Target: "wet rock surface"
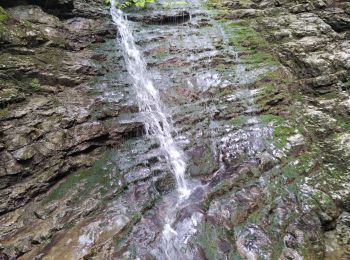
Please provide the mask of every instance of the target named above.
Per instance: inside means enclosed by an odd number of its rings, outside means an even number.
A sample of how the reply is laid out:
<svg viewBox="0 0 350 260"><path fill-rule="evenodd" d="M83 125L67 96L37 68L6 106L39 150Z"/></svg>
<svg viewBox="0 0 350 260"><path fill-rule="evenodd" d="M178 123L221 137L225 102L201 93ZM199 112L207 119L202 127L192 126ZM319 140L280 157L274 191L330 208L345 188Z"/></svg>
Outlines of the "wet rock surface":
<svg viewBox="0 0 350 260"><path fill-rule="evenodd" d="M123 111L132 110L131 106L125 105L115 106L113 112L101 119L96 118L94 107L98 104L106 106L92 91L94 86L92 81L99 75L106 75L106 69L94 62L93 57L96 53L93 46L97 42L102 42L114 37L115 30L110 24L109 18L103 15L98 19L75 17L62 21L55 16L47 13L38 5L19 5L6 9L7 18L1 32L1 88L0 92L1 108L0 119L2 148L0 152L1 162L1 194L0 213L10 211L23 205L36 195L45 191L62 177L76 169L92 165L108 145L118 144L123 135L140 132L143 126L139 123L127 124L117 123L114 119Z"/></svg>
<svg viewBox="0 0 350 260"><path fill-rule="evenodd" d="M0 259L137 259L166 259L169 253L183 259L347 259L349 255L349 148L350 142L348 118L350 113L349 94L348 2L339 1L211 1L206 3L208 10L198 2L160 4L141 10L130 10L129 15L136 40L144 54L151 74L177 130L174 138L187 155L187 175L193 191L187 200L178 200L174 179L156 139L143 135L143 114L139 112L125 67L121 51L114 42L116 31L102 1L50 1L49 5L31 2L6 5L6 20L0 22L1 61L0 116ZM168 217L175 218L170 228L176 233L169 242L163 238Z"/></svg>

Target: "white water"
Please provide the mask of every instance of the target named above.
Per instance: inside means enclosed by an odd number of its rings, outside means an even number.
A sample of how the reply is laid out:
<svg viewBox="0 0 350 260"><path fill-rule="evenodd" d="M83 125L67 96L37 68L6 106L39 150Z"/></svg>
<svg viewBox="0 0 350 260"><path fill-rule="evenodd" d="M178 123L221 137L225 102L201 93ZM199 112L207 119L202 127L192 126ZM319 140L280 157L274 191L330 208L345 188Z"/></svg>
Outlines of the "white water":
<svg viewBox="0 0 350 260"><path fill-rule="evenodd" d="M147 134L154 136L158 139L165 156L175 176L179 193L183 197L188 197L190 191L186 182L185 177L186 165L184 153L176 144L172 136L173 127L164 111L164 107L160 99L158 90L155 87L151 77L147 70L147 66L143 56L136 45L132 32L129 27L128 22L121 10L116 9L115 4L115 0L111 0L111 5L110 12L114 23L117 27L119 35L119 42L122 48L126 66L136 92L137 99L140 111L144 113L145 126Z"/></svg>

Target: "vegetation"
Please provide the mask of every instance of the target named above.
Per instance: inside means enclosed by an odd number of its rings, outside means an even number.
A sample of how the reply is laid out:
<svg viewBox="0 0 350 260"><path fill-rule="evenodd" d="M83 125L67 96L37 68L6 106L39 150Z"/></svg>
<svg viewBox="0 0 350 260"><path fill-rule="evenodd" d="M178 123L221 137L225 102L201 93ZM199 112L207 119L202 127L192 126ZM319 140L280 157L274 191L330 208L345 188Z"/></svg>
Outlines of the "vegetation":
<svg viewBox="0 0 350 260"><path fill-rule="evenodd" d="M102 195L106 194L110 188L111 184L111 179L110 173L115 166L110 159L113 155L113 151L107 151L101 159L96 162L93 166L87 169L79 171L74 174L69 175L65 180L61 183L44 199L43 203L48 203L52 201L58 200L64 197L67 193L71 192L76 189L80 190L79 191L79 200L84 198L93 192L98 192ZM112 183L116 183L115 179Z"/></svg>
<svg viewBox="0 0 350 260"><path fill-rule="evenodd" d="M234 233L222 227L215 226L210 223L206 222L199 226L200 231L197 237L197 241L203 250L205 255L207 259L231 259L238 260L242 259L237 253L230 249L229 255L225 255L220 252L218 244L223 241L230 245L234 245L235 243ZM227 252L224 253L227 254Z"/></svg>
<svg viewBox="0 0 350 260"><path fill-rule="evenodd" d="M36 78L32 80L29 84L30 88L31 88L31 90L35 91L39 91L41 88L40 81Z"/></svg>
<svg viewBox="0 0 350 260"><path fill-rule="evenodd" d="M9 16L5 10L0 6L0 32L4 31L5 29L4 23L9 19Z"/></svg>
<svg viewBox="0 0 350 260"><path fill-rule="evenodd" d="M7 116L8 114L9 116L10 111L11 110L7 107L3 108L0 108L0 119Z"/></svg>
<svg viewBox="0 0 350 260"><path fill-rule="evenodd" d="M0 23L2 23L6 21L6 19L7 21L9 17L6 11L0 6Z"/></svg>
<svg viewBox="0 0 350 260"><path fill-rule="evenodd" d="M116 5L117 8L122 9L129 7L135 6L141 8L143 8L147 6L148 4L153 3L156 1L154 0L128 0L121 2L117 2ZM110 4L110 0L105 0L105 4L108 5Z"/></svg>
<svg viewBox="0 0 350 260"><path fill-rule="evenodd" d="M246 124L250 118L250 117L243 115L241 115L231 120L230 121L231 124L239 126Z"/></svg>
<svg viewBox="0 0 350 260"><path fill-rule="evenodd" d="M350 80L346 80L348 81L344 82L344 88L343 86L344 90L349 91L350 91Z"/></svg>
<svg viewBox="0 0 350 260"><path fill-rule="evenodd" d="M246 24L241 22L239 23L232 22L234 23L228 23L227 26L230 30L234 31L230 40L230 44L237 47L244 47L248 48L252 50L260 49L267 46L267 42L253 29Z"/></svg>
<svg viewBox="0 0 350 260"><path fill-rule="evenodd" d="M170 8L175 5L187 5L188 3L189 2L183 1L178 1L174 2L170 1L167 1L163 6L167 8Z"/></svg>

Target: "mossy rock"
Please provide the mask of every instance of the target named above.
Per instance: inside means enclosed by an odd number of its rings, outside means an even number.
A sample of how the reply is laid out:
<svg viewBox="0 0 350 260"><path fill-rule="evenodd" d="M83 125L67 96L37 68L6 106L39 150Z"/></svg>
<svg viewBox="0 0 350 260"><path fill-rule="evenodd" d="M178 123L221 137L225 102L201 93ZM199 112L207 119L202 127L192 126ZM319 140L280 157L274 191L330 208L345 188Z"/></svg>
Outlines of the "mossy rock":
<svg viewBox="0 0 350 260"><path fill-rule="evenodd" d="M5 9L0 6L0 23L4 23L5 22L9 19L9 15L8 14L5 10Z"/></svg>
<svg viewBox="0 0 350 260"><path fill-rule="evenodd" d="M75 202L77 203L92 194L92 192L98 192L101 196L105 195L112 190L118 182L118 177L117 167L112 159L115 154L113 151L107 151L92 167L74 173L70 175L62 182L56 187L44 198L43 203L45 204L54 201L62 199L65 195L70 193L79 188L79 198L77 198ZM111 176L116 174L117 176Z"/></svg>
<svg viewBox="0 0 350 260"><path fill-rule="evenodd" d="M235 250L234 246L235 242L235 238L233 232L224 228L221 226L214 225L208 222L205 222L200 226L195 238L200 247L203 251L203 253L207 259L233 259L238 260L242 259Z"/></svg>
<svg viewBox="0 0 350 260"><path fill-rule="evenodd" d="M219 167L219 163L218 162L217 157L214 153L212 148L208 145L200 145L198 146L197 146L192 149L187 153L190 158L189 162L188 163L188 173L192 176L206 176L211 174L216 171Z"/></svg>
<svg viewBox="0 0 350 260"><path fill-rule="evenodd" d="M5 25L8 20L9 20L9 16L7 12L6 13L5 9L0 6L0 33L1 33L6 30L6 25Z"/></svg>

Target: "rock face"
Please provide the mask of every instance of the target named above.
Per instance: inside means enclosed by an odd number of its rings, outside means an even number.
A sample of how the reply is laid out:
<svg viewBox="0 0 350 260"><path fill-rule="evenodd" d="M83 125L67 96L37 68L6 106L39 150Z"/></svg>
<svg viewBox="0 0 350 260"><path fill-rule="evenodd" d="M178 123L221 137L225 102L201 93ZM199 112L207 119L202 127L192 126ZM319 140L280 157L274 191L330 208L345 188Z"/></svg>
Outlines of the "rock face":
<svg viewBox="0 0 350 260"><path fill-rule="evenodd" d="M151 74L177 130L176 140L187 156L187 175L192 192L188 199L179 201L172 173L156 140L143 134L143 114L139 113L123 60L122 50L115 43L116 30L102 1L63 0L41 1L0 1L0 43L0 259L164 259L170 256L181 259L347 259L349 255L350 174L349 169L350 63L350 4L346 1L300 0L208 1L205 8L196 2L159 3L144 9L129 9L128 13L136 41L145 56ZM164 236L169 219L173 220L170 226L171 240Z"/></svg>
<svg viewBox="0 0 350 260"><path fill-rule="evenodd" d="M21 5L6 9L7 17L1 30L1 62L0 75L1 79L0 100L1 109L0 114L1 142L0 156L1 188L0 213L10 211L25 204L34 196L45 191L62 177L73 170L90 166L108 145L117 144L125 133L139 131L142 126L138 123L127 126L113 122L113 118L129 108L117 105L101 119L95 116L94 108L103 105L103 101L91 94L92 80L98 76L106 73L106 69L94 62L96 54L93 50L92 45L114 37L115 31L105 13L99 12L99 6L95 2L95 12L99 14L99 18L90 17L88 12L84 18L78 16L62 20L42 10L45 0L35 5ZM49 1L45 8L67 8L74 14L73 1Z"/></svg>

